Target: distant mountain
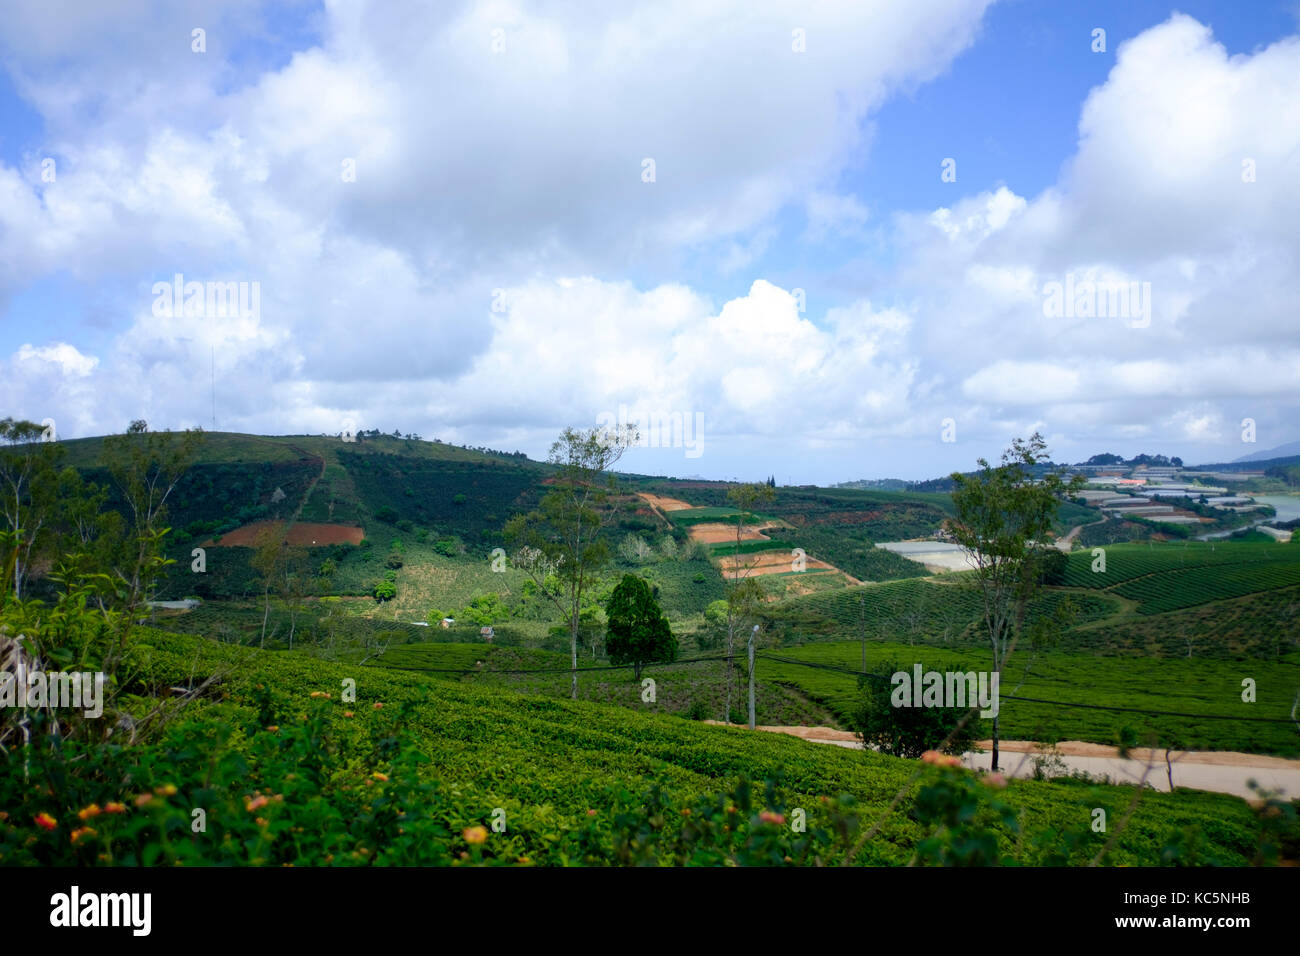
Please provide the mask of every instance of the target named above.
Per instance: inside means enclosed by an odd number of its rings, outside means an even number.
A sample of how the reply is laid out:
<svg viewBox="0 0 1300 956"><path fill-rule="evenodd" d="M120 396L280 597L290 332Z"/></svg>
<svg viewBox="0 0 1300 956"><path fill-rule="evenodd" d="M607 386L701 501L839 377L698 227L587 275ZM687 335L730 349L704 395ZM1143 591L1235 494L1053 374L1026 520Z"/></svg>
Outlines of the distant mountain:
<svg viewBox="0 0 1300 956"><path fill-rule="evenodd" d="M1300 455L1300 441L1293 441L1268 450L1257 452L1235 459L1234 463L1250 462L1289 457Z"/></svg>

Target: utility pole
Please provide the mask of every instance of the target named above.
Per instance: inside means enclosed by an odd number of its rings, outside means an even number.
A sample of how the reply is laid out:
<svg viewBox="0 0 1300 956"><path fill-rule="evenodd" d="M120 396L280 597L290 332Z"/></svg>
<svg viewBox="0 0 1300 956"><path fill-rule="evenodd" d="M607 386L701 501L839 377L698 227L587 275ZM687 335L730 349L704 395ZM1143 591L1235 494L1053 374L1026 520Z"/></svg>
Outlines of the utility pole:
<svg viewBox="0 0 1300 956"><path fill-rule="evenodd" d="M760 624L753 625L749 639L748 650L749 687L748 706L748 722L750 731L755 729L755 643Z"/></svg>

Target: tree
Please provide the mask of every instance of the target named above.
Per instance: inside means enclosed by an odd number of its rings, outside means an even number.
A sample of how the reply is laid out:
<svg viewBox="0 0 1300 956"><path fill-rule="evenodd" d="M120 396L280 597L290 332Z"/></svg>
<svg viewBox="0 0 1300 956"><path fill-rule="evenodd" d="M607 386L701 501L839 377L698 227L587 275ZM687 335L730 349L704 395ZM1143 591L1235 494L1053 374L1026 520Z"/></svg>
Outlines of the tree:
<svg viewBox="0 0 1300 956"><path fill-rule="evenodd" d="M462 617L481 627L492 625L508 616L509 610L498 593L491 592L478 595L460 612Z"/></svg>
<svg viewBox="0 0 1300 956"><path fill-rule="evenodd" d="M42 440L46 429L34 422L7 417L0 422L0 492L5 525L11 536L7 543L13 552L5 558L12 557L14 596L21 599L24 584L28 576L33 552L41 538L42 529L51 521L57 506L56 486L58 481L57 465L64 448L56 443Z"/></svg>
<svg viewBox="0 0 1300 956"><path fill-rule="evenodd" d="M565 429L550 450L548 461L558 469L552 484L535 511L512 518L505 527L505 536L516 550L514 565L524 570L539 586L539 590L559 610L569 626L571 659L571 697L577 700L578 680L578 645L583 596L597 570L609 560L608 547L600 532L614 514L607 502L616 482L606 472L638 438L634 425L615 429L595 428L587 430Z"/></svg>
<svg viewBox="0 0 1300 956"><path fill-rule="evenodd" d="M734 678L734 652L737 634L749 624L766 596L760 582L749 577L758 560L743 564L741 550L746 519L752 517L751 510L759 502L767 503L774 500L775 492L772 486L765 483L750 483L731 487L727 493L727 498L736 508L736 527L735 550L730 560L730 569L724 558L724 578L727 583L727 608L725 704L724 720L729 723L731 719L731 703Z"/></svg>
<svg viewBox="0 0 1300 956"><path fill-rule="evenodd" d="M305 548L287 546L287 541L281 552L280 566L278 570L277 585L278 596L290 614L289 649L293 649L297 618L307 598L315 589L316 583L313 579L310 556Z"/></svg>
<svg viewBox="0 0 1300 956"><path fill-rule="evenodd" d="M285 570L285 524L281 522L274 522L263 527L255 538L253 552L249 563L257 573L264 592L264 615L261 634L260 646L265 647L266 630L269 618L270 592L279 585Z"/></svg>
<svg viewBox="0 0 1300 956"><path fill-rule="evenodd" d="M862 738L865 745L897 757L918 758L931 749L952 754L961 754L972 748L977 738L968 707L897 707L892 704L893 688L891 682L864 673L858 679L861 698L851 717L851 726ZM908 672L911 668L896 661L887 661L880 665L886 673Z"/></svg>
<svg viewBox="0 0 1300 956"><path fill-rule="evenodd" d="M983 458L977 460L981 470L970 475L953 473L955 517L946 523L955 540L969 551L974 565L972 584L980 598L982 622L992 649L993 673L1000 675L1021 631L1028 602L1042 586L1043 561L1048 549L1040 547L1048 534L1061 498L1076 492L1086 479L1077 474L1067 481L1060 471L1049 471L1035 479L1034 468L1049 460L1045 440L1036 431L1028 440L1014 439L996 467ZM998 769L999 717L994 716L992 732L992 769Z"/></svg>
<svg viewBox="0 0 1300 956"><path fill-rule="evenodd" d="M625 574L612 593L606 606L607 624L606 649L611 662L617 665L633 664L635 680L640 680L642 667L650 662L670 662L676 658L678 647L667 620L647 581L632 574Z"/></svg>
<svg viewBox="0 0 1300 956"><path fill-rule="evenodd" d="M164 526L167 499L193 463L204 438L202 430L197 428L180 433L148 431L134 428L144 422L135 422L128 434L105 437L103 455L108 471L125 503L131 554L125 568L118 569L117 574L123 587L126 607L133 610L142 599L147 598L154 579L166 563L161 554L163 540L169 529Z"/></svg>

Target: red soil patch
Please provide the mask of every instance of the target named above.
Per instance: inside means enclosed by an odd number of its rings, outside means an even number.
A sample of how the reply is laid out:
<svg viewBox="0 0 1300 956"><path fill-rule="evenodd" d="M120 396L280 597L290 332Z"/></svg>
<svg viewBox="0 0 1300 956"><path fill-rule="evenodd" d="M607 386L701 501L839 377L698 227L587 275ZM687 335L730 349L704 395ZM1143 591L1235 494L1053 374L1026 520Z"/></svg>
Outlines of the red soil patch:
<svg viewBox="0 0 1300 956"><path fill-rule="evenodd" d="M789 550L776 550L721 557L720 563L724 577L733 578L740 576L756 576L789 573L793 571L793 556ZM805 569L810 570L818 569L839 571L832 565L811 557L805 557Z"/></svg>
<svg viewBox="0 0 1300 956"><path fill-rule="evenodd" d="M690 527L689 533L691 538L702 543L711 544L734 543L736 539L736 525L723 522L713 523L699 523ZM766 540L770 536L761 532L771 528L780 527L776 525L766 525L758 527L749 524L742 529L741 541L756 540Z"/></svg>
<svg viewBox="0 0 1300 956"><path fill-rule="evenodd" d="M320 547L343 543L359 545L364 536L364 529L356 526L297 522L288 530L287 543L292 546ZM218 544L209 539L203 546L231 546L254 547L265 530L274 527L275 522L261 521L242 526L224 534Z"/></svg>

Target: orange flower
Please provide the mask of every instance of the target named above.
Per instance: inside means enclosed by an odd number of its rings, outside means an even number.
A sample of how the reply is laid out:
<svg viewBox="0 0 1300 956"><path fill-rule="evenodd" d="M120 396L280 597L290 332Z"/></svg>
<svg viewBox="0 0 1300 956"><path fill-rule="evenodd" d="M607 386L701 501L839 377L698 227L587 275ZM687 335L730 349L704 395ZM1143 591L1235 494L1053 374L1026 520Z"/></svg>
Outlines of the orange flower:
<svg viewBox="0 0 1300 956"><path fill-rule="evenodd" d="M154 793L164 797L168 797L177 794L177 787L173 784L168 783L155 788L154 789Z"/></svg>
<svg viewBox="0 0 1300 956"><path fill-rule="evenodd" d="M346 718L352 718L354 715L353 711L345 711L342 715Z"/></svg>
<svg viewBox="0 0 1300 956"><path fill-rule="evenodd" d="M246 802L246 811L251 813L259 809L270 801L266 796L258 794Z"/></svg>
<svg viewBox="0 0 1300 956"><path fill-rule="evenodd" d="M96 833L95 829L88 827L81 827L71 832L71 842L75 845L84 837L93 837Z"/></svg>
<svg viewBox="0 0 1300 956"><path fill-rule="evenodd" d="M689 817L692 812L689 808L684 808L680 811L680 815L684 817Z"/></svg>
<svg viewBox="0 0 1300 956"><path fill-rule="evenodd" d="M387 775L381 772L374 772L372 775L373 779L383 782L386 782L390 779Z"/></svg>
<svg viewBox="0 0 1300 956"><path fill-rule="evenodd" d="M41 812L34 817L36 825L48 831L54 830L57 826L57 820L45 812Z"/></svg>
<svg viewBox="0 0 1300 956"><path fill-rule="evenodd" d="M272 725L266 726L266 730L273 733L278 732L279 728L278 725Z"/></svg>
<svg viewBox="0 0 1300 956"><path fill-rule="evenodd" d="M761 822L779 825L783 825L785 821L784 815L776 812L764 810L759 813L759 818Z"/></svg>
<svg viewBox="0 0 1300 956"><path fill-rule="evenodd" d="M382 709L383 705L381 702L374 702L373 709L377 710Z"/></svg>
<svg viewBox="0 0 1300 956"><path fill-rule="evenodd" d="M488 831L483 826L472 826L464 830L462 835L466 842L475 845L486 842L488 835Z"/></svg>
<svg viewBox="0 0 1300 956"><path fill-rule="evenodd" d="M140 808L145 806L153 800L153 794L149 793L142 793L135 798L134 802L137 808Z"/></svg>
<svg viewBox="0 0 1300 956"><path fill-rule="evenodd" d="M83 821L101 814L102 810L97 804L93 803L78 812L78 818Z"/></svg>
<svg viewBox="0 0 1300 956"><path fill-rule="evenodd" d="M6 821L10 815L4 811L0 811L0 822Z"/></svg>
<svg viewBox="0 0 1300 956"><path fill-rule="evenodd" d="M1006 787L1007 781L1004 775L1000 773L994 772L986 775L984 779L989 786L1000 789Z"/></svg>
<svg viewBox="0 0 1300 956"><path fill-rule="evenodd" d="M597 815L597 810L593 809L589 809L587 812L588 817L589 816L593 816Z"/></svg>
<svg viewBox="0 0 1300 956"><path fill-rule="evenodd" d="M310 693L310 698L323 698L328 696L325 692L321 691L314 691Z"/></svg>
<svg viewBox="0 0 1300 956"><path fill-rule="evenodd" d="M107 802L104 808L104 812L111 814L121 814L126 812L126 808L125 805L119 802Z"/></svg>

